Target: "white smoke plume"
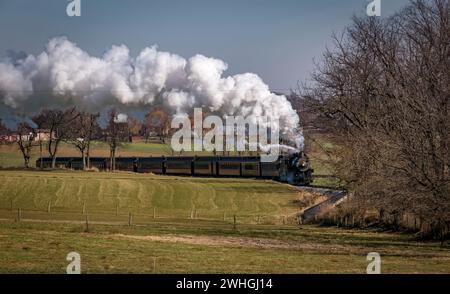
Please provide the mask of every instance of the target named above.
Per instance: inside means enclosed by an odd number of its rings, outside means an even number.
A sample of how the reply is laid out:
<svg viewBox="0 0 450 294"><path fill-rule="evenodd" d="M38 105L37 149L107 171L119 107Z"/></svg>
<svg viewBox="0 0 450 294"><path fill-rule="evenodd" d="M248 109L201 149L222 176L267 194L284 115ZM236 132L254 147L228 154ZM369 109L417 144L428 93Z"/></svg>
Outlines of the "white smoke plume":
<svg viewBox="0 0 450 294"><path fill-rule="evenodd" d="M121 113L117 115L118 116L114 118L114 122L117 123L123 123L127 122L128 116L125 114Z"/></svg>
<svg viewBox="0 0 450 294"><path fill-rule="evenodd" d="M187 60L175 54L159 51L156 46L144 48L136 57L131 57L128 49L125 45L113 46L100 58L92 56L64 37L50 39L44 51L38 55L20 55L20 57L6 59L0 62L0 103L14 109L27 113L38 110L43 107L48 107L76 105L91 111L98 111L113 105L146 109L145 105L162 105L172 114L189 113L195 107L202 107L206 110L222 115L263 116L279 119L281 136L292 140L300 149L304 143L299 124L299 118L286 97L272 93L262 79L255 74L247 73L230 76L222 76L228 66L222 60L196 55Z"/></svg>

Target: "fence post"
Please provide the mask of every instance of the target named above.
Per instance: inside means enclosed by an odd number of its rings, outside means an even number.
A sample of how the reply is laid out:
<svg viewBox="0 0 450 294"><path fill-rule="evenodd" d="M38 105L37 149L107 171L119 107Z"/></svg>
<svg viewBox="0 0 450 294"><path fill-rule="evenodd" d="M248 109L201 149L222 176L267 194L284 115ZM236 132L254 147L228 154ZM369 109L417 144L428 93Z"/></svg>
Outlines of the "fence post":
<svg viewBox="0 0 450 294"><path fill-rule="evenodd" d="M88 216L86 213L85 218L86 232L89 232L89 221Z"/></svg>
<svg viewBox="0 0 450 294"><path fill-rule="evenodd" d="M86 214L86 201L84 201L83 204L82 210L82 214Z"/></svg>
<svg viewBox="0 0 450 294"><path fill-rule="evenodd" d="M131 226L132 224L132 214L130 211L129 214L128 225Z"/></svg>
<svg viewBox="0 0 450 294"><path fill-rule="evenodd" d="M260 215L258 215L257 220L257 224L260 224Z"/></svg>
<svg viewBox="0 0 450 294"><path fill-rule="evenodd" d="M116 207L116 216L118 216L119 212L119 205L117 202Z"/></svg>
<svg viewBox="0 0 450 294"><path fill-rule="evenodd" d="M233 229L236 230L236 215L233 215Z"/></svg>
<svg viewBox="0 0 450 294"><path fill-rule="evenodd" d="M153 210L153 219L156 219L156 207L154 207Z"/></svg>
<svg viewBox="0 0 450 294"><path fill-rule="evenodd" d="M47 212L50 213L51 213L51 201L48 202Z"/></svg>

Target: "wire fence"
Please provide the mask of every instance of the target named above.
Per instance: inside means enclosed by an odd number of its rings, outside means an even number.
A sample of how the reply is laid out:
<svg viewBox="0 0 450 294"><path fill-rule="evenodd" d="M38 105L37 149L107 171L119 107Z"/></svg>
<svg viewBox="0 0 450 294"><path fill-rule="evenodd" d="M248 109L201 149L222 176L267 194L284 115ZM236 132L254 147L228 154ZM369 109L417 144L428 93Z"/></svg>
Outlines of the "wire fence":
<svg viewBox="0 0 450 294"><path fill-rule="evenodd" d="M88 228L89 224L120 225L120 226L147 225L158 223L183 222L195 221L200 222L216 223L222 225L229 225L234 228L240 225L279 225L290 226L298 224L298 220L297 215L275 215L253 214L239 214L226 211L218 212L205 209L179 210L167 209L154 207L145 209L150 213L135 212L137 210L128 210L124 208L117 207L115 211L108 210L100 211L91 211L84 205L78 210L57 209L53 208L49 205L47 210L15 207L9 208L0 208L0 219L9 220L16 222L32 222L65 223L84 224Z"/></svg>

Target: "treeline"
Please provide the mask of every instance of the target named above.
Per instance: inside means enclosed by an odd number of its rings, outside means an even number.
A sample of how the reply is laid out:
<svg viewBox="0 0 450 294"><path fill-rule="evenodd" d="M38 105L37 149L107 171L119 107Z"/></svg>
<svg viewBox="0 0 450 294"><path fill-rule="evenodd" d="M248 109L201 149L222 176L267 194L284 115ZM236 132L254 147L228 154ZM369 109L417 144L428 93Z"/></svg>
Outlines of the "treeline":
<svg viewBox="0 0 450 294"><path fill-rule="evenodd" d="M308 105L318 116L317 123L332 134L337 147L332 151L336 175L344 182L350 193L349 201L341 207L340 214L352 219L354 224L362 224L366 218L375 213L380 224L399 227L405 215L412 215L419 220L418 230L434 238L448 238L450 225L450 7L449 0L422 1L418 0L390 18L365 17L361 18L355 17L352 25L346 29L342 35L334 36L334 46L326 51L314 77L314 82L303 95L308 101Z"/></svg>
<svg viewBox="0 0 450 294"><path fill-rule="evenodd" d="M18 124L15 130L10 130L0 121L0 135L13 134L14 140L23 156L25 168L29 168L32 151L38 147L41 155L48 156L52 159L52 168L56 167L56 160L61 141L72 145L80 152L84 169L90 168L90 149L92 140L99 140L107 142L109 146L111 170L115 171L115 159L117 149L121 142L129 142L134 135L148 140L151 135L156 136L164 143L170 131L170 118L168 113L158 107L154 108L147 113L143 122L129 116L123 119L116 109L112 108L108 113L106 125L102 127L99 121L100 113L91 113L77 110L75 106L67 109L44 109L39 113L28 120Z"/></svg>

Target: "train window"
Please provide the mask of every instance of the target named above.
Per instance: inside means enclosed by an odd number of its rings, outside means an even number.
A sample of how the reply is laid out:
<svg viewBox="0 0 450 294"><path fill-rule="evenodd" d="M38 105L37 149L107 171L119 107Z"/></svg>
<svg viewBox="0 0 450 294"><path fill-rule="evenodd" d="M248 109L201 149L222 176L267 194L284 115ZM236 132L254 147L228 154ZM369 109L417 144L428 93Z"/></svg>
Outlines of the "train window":
<svg viewBox="0 0 450 294"><path fill-rule="evenodd" d="M208 163L198 163L198 161L195 165L195 168L198 169L210 169L210 164Z"/></svg>
<svg viewBox="0 0 450 294"><path fill-rule="evenodd" d="M161 163L155 162L150 162L148 163L143 163L141 164L141 168L154 169L162 168L161 167Z"/></svg>
<svg viewBox="0 0 450 294"><path fill-rule="evenodd" d="M279 170L280 166L279 162L278 164L270 163L263 163L262 165L262 169L265 171L275 171Z"/></svg>
<svg viewBox="0 0 450 294"><path fill-rule="evenodd" d="M255 171L258 170L258 165L256 164L245 164L244 166L245 170Z"/></svg>
<svg viewBox="0 0 450 294"><path fill-rule="evenodd" d="M168 169L181 169L190 168L190 162L167 162L166 164Z"/></svg>
<svg viewBox="0 0 450 294"><path fill-rule="evenodd" d="M240 168L239 163L223 162L222 162L220 166L221 169L226 169L233 170L238 169Z"/></svg>

